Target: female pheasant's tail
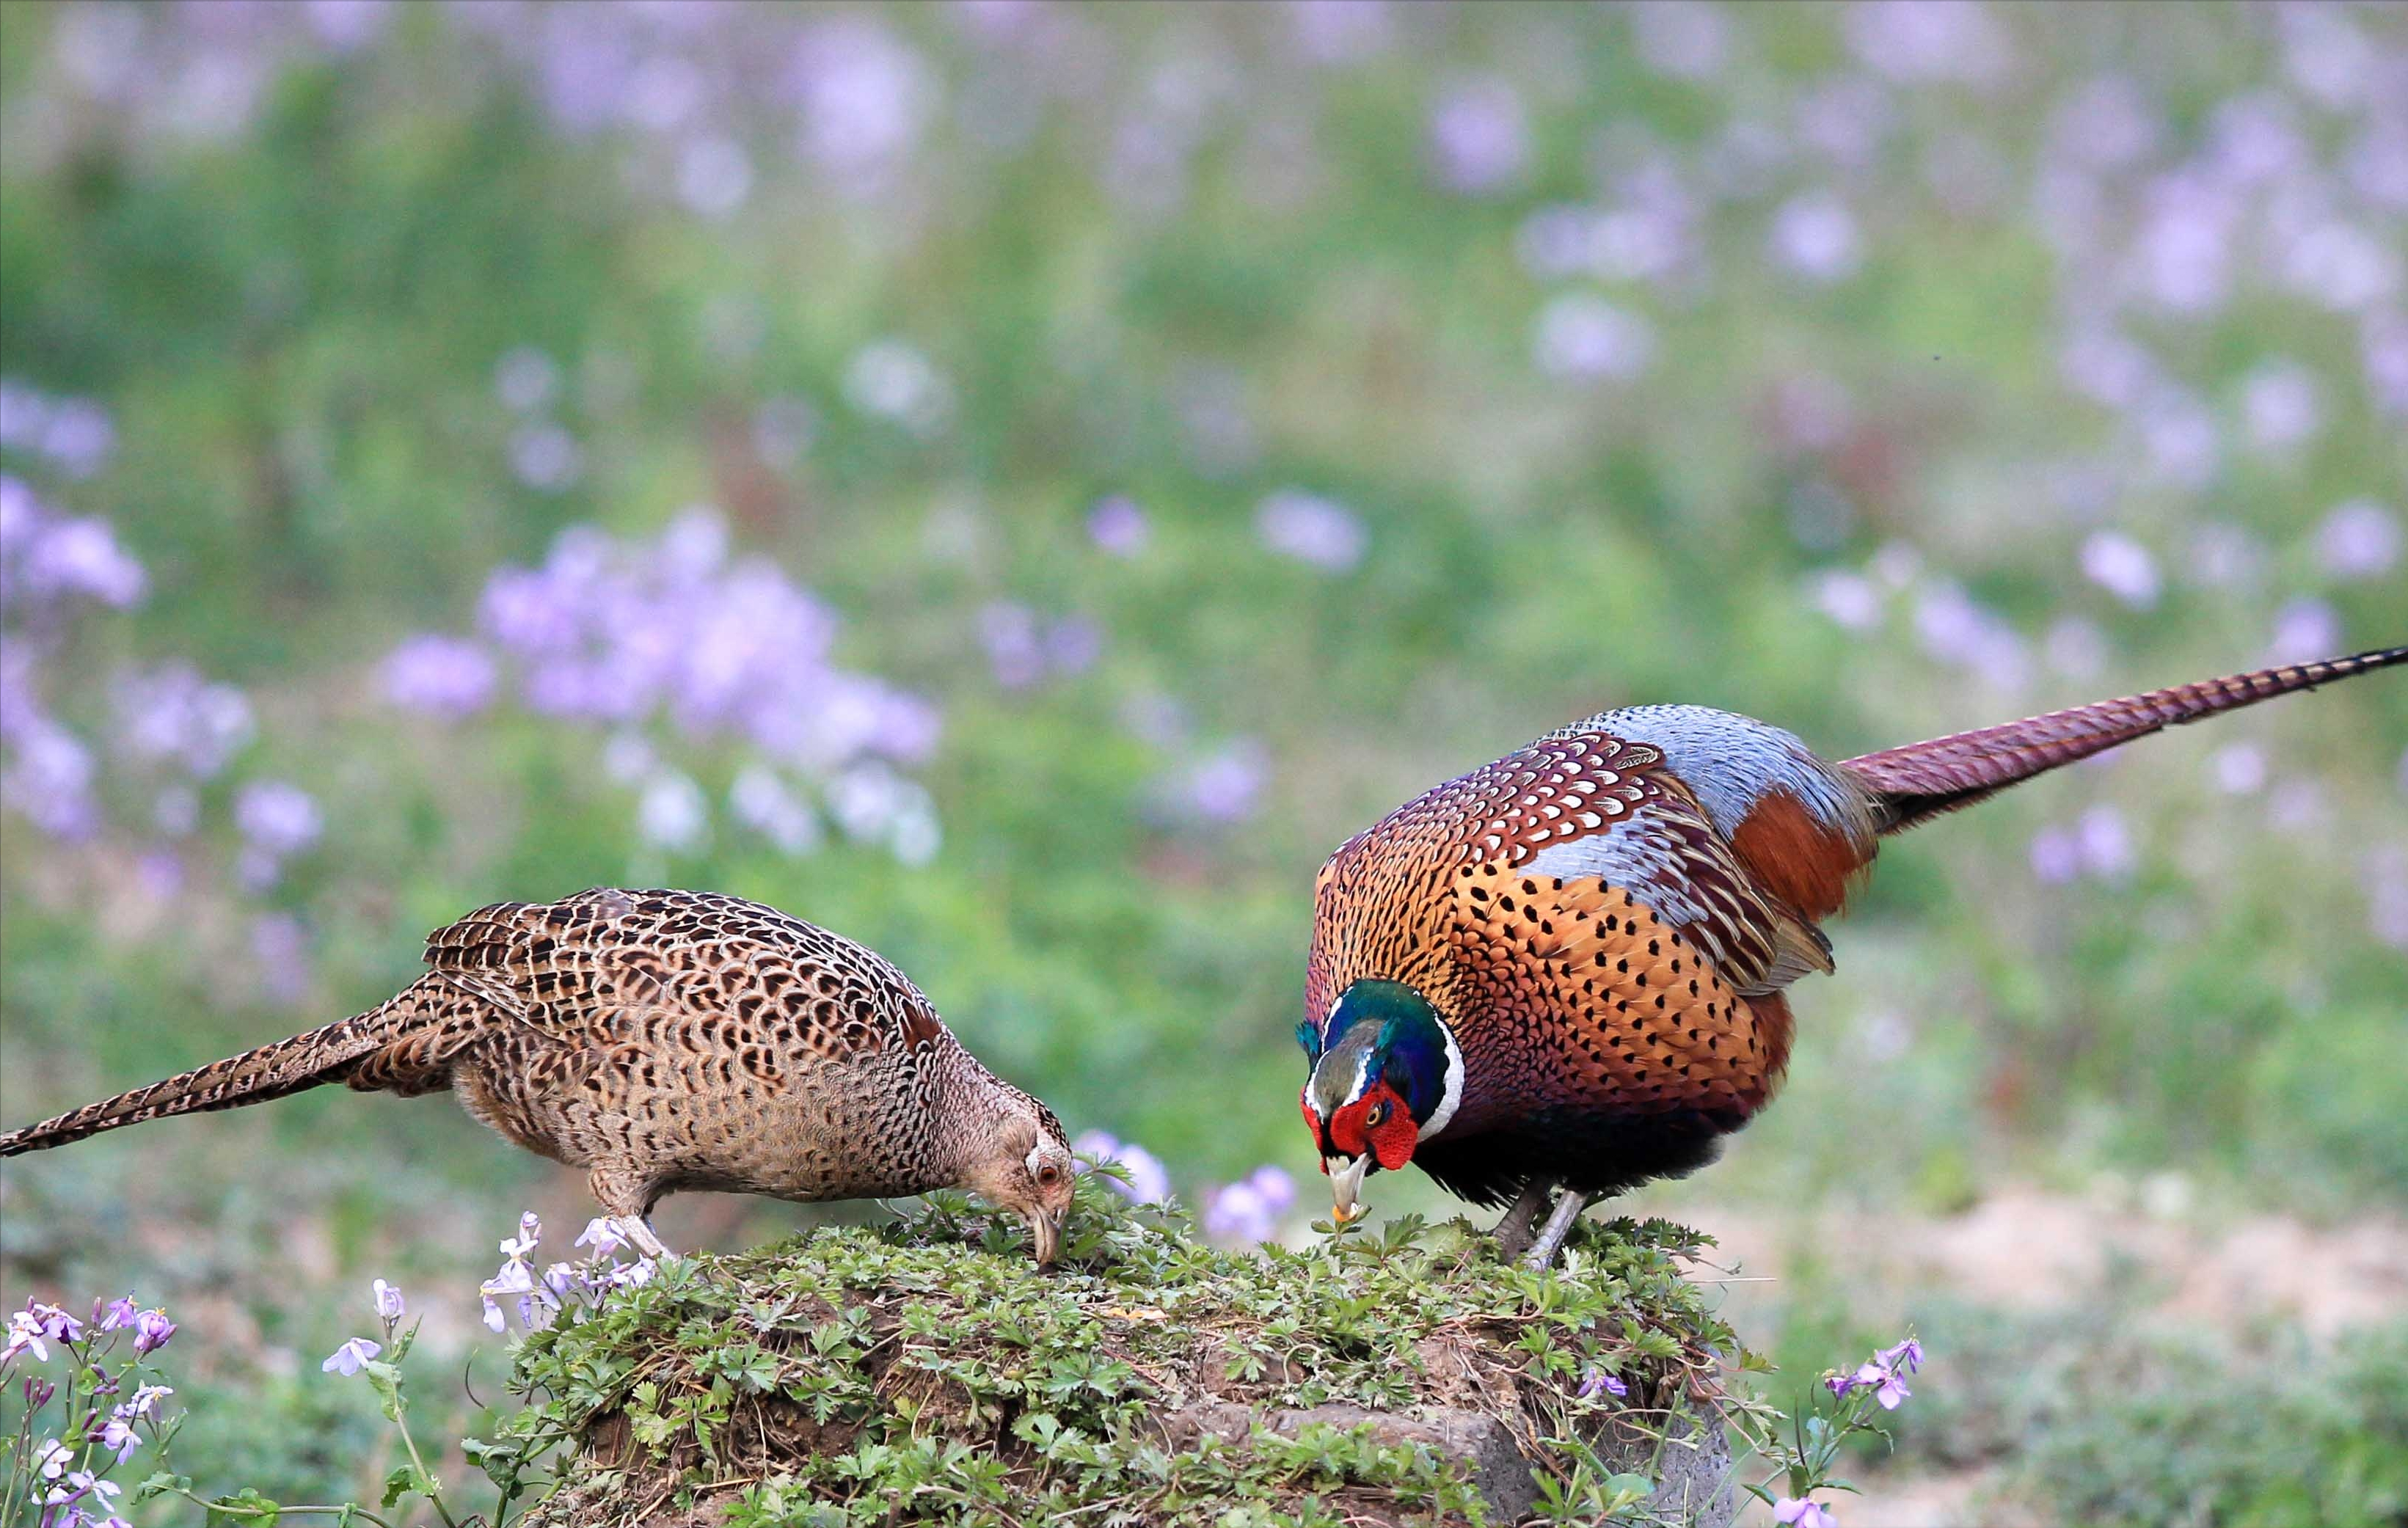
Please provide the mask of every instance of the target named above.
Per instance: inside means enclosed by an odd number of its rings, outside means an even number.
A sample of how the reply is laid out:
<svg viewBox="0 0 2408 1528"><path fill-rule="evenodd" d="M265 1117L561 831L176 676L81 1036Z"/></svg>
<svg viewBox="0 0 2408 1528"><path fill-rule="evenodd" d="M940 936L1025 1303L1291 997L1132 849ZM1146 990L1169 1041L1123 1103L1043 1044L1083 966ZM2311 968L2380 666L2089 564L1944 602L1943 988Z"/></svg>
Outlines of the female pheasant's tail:
<svg viewBox="0 0 2408 1528"><path fill-rule="evenodd" d="M2309 664L2278 667L2094 704L1870 753L1842 763L1875 795L1880 833L1892 834L1981 799L2012 784L2159 730L2322 684L2408 662L2408 645Z"/></svg>
<svg viewBox="0 0 2408 1528"><path fill-rule="evenodd" d="M271 1100L343 1078L347 1068L416 1028L422 1012L421 982L376 1009L302 1035L264 1046L32 1125L0 1134L0 1158L56 1147L105 1131L169 1116L222 1109Z"/></svg>

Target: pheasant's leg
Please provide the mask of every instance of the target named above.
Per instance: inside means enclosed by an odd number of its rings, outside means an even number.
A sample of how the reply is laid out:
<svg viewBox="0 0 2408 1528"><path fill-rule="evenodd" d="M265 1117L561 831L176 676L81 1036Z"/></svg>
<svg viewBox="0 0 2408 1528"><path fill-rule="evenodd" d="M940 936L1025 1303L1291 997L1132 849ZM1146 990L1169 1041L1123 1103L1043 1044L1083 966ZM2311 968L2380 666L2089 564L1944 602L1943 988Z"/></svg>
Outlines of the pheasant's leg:
<svg viewBox="0 0 2408 1528"><path fill-rule="evenodd" d="M1523 1191L1493 1230L1502 1259L1509 1261L1518 1258L1529 1248L1541 1212L1546 1208L1554 1185L1545 1178L1534 1178Z"/></svg>
<svg viewBox="0 0 2408 1528"><path fill-rule="evenodd" d="M589 1170L589 1190L617 1230L648 1258L657 1259L670 1254L650 1224L646 1213L654 1195L649 1176L622 1164L597 1163Z"/></svg>
<svg viewBox="0 0 2408 1528"><path fill-rule="evenodd" d="M648 1220L638 1217L614 1217L612 1222L616 1229L631 1242L648 1258L657 1260L670 1255L669 1250L661 1240Z"/></svg>
<svg viewBox="0 0 2408 1528"><path fill-rule="evenodd" d="M1534 1271L1543 1270L1551 1264L1582 1212L1590 1201L1589 1195L1566 1188L1525 1262L1526 1265Z"/></svg>

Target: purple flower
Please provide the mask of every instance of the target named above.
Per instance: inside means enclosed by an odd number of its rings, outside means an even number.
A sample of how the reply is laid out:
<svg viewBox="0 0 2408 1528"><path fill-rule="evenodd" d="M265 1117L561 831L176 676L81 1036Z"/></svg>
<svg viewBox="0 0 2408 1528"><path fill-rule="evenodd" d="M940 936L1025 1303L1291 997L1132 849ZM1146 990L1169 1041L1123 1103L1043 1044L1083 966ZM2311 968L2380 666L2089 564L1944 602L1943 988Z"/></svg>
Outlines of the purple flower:
<svg viewBox="0 0 2408 1528"><path fill-rule="evenodd" d="M494 394L512 412L527 414L541 408L553 397L559 381L559 368L548 354L535 346L519 346L506 352L495 364L494 378Z"/></svg>
<svg viewBox="0 0 2408 1528"><path fill-rule="evenodd" d="M2266 657L2271 664L2300 663L2329 657L2342 648L2343 635L2340 619L2331 607L2318 600L2303 599L2287 602L2276 613L2274 628Z"/></svg>
<svg viewBox="0 0 2408 1528"><path fill-rule="evenodd" d="M1368 547L1368 534L1356 514L1336 501L1294 488L1278 490L1260 501L1254 521L1258 538L1268 550L1334 574L1349 571L1360 562Z"/></svg>
<svg viewBox="0 0 2408 1528"><path fill-rule="evenodd" d="M382 1349L380 1345L371 1339L354 1337L347 1340L322 1363L322 1372L341 1374L347 1377L356 1375L364 1364L375 1359Z"/></svg>
<svg viewBox="0 0 2408 1528"><path fill-rule="evenodd" d="M647 782L638 797L638 828L645 842L656 848L681 852L698 850L710 837L710 812L708 801L698 783L678 771L664 771Z"/></svg>
<svg viewBox="0 0 2408 1528"><path fill-rule="evenodd" d="M177 1331L177 1325L165 1316L164 1310L156 1307L140 1311L134 1320L134 1347L136 1353L147 1353L165 1346Z"/></svg>
<svg viewBox="0 0 2408 1528"><path fill-rule="evenodd" d="M2219 790L2228 794L2243 795L2255 794L2265 787L2269 773L2265 750L2254 743L2243 742L2225 746L2210 757L2211 770Z"/></svg>
<svg viewBox="0 0 2408 1528"><path fill-rule="evenodd" d="M1244 1179L1208 1192L1201 1225L1208 1237L1224 1242L1249 1244L1269 1240L1276 1235L1280 1219L1294 1199L1294 1183L1285 1172L1267 1164Z"/></svg>
<svg viewBox="0 0 2408 1528"><path fill-rule="evenodd" d="M1577 1398L1584 1400L1595 1400L1601 1394L1610 1394L1617 1399L1627 1398L1628 1385L1603 1366L1591 1365L1577 1392Z"/></svg>
<svg viewBox="0 0 2408 1528"><path fill-rule="evenodd" d="M541 1223L535 1212L523 1212L520 1219L517 1237L503 1240L498 1249L509 1258L514 1261L523 1259L537 1247L541 1235Z"/></svg>
<svg viewBox="0 0 2408 1528"><path fill-rule="evenodd" d="M818 22L804 35L789 77L802 113L801 146L805 153L855 194L876 190L910 153L939 93L924 62L882 22L862 16L843 16Z"/></svg>
<svg viewBox="0 0 2408 1528"><path fill-rule="evenodd" d="M1087 1131L1072 1142L1074 1152L1105 1162L1116 1162L1127 1171L1128 1182L1108 1178L1107 1184L1124 1197L1137 1204L1163 1203L1170 1197L1170 1186L1167 1170L1159 1160L1140 1146L1121 1142L1101 1131Z"/></svg>
<svg viewBox="0 0 2408 1528"><path fill-rule="evenodd" d="M784 853L794 857L813 851L823 840L820 821L808 805L799 799L775 772L755 764L741 771L731 784L728 806L737 821L765 837Z"/></svg>
<svg viewBox="0 0 2408 1528"><path fill-rule="evenodd" d="M1646 321L1598 297L1574 293L1553 299L1540 315L1533 345L1533 363L1547 376L1567 381L1627 380L1646 371L1656 350L1656 333Z"/></svg>
<svg viewBox="0 0 2408 1528"><path fill-rule="evenodd" d="M1825 191L1801 194L1784 203L1777 212L1769 236L1770 251L1778 264L1795 274L1816 283L1833 283L1854 274L1861 263L1861 243L1855 217L1837 196Z"/></svg>
<svg viewBox="0 0 2408 1528"><path fill-rule="evenodd" d="M2337 579L2352 580L2377 578L2388 573L2401 559L2403 539L2400 521L2390 510L2370 499L2357 499L2340 506L2325 520L2317 535L2318 556L2327 571Z"/></svg>
<svg viewBox="0 0 2408 1528"><path fill-rule="evenodd" d="M1521 178L1530 152L1525 108L1512 84L1494 77L1468 81L1449 89L1432 108L1427 128L1427 150L1438 180L1450 191L1481 196L1504 190Z"/></svg>
<svg viewBox="0 0 2408 1528"><path fill-rule="evenodd" d="M116 1407L116 1413L131 1421L149 1417L160 1400L174 1393L172 1387L151 1384L138 1386L132 1398Z"/></svg>
<svg viewBox="0 0 2408 1528"><path fill-rule="evenodd" d="M1142 553L1150 540L1151 531L1147 517L1135 501L1125 495L1111 495L1097 502L1087 518L1087 532L1096 547L1116 557L1133 558Z"/></svg>
<svg viewBox="0 0 2408 1528"><path fill-rule="evenodd" d="M108 1303L104 1307L95 1302L94 1322L100 1331L111 1331L133 1325L142 1310L129 1292L128 1295Z"/></svg>
<svg viewBox="0 0 2408 1528"><path fill-rule="evenodd" d="M56 1439L47 1439L36 1449L31 1458L31 1464L41 1479L54 1481L60 1478L73 1461L73 1453Z"/></svg>
<svg viewBox="0 0 2408 1528"><path fill-rule="evenodd" d="M1182 807L1208 822L1235 823L1252 816L1268 774L1267 762L1258 745L1240 741L1205 757L1185 773L1181 784Z"/></svg>
<svg viewBox="0 0 2408 1528"><path fill-rule="evenodd" d="M406 1304L402 1291L380 1278L372 1280L372 1298L377 1314L389 1330L405 1315Z"/></svg>
<svg viewBox="0 0 2408 1528"><path fill-rule="evenodd" d="M1871 580L1858 574L1834 570L1818 576L1813 582L1813 603L1829 619L1848 631L1864 632L1879 624L1883 614L1883 594Z"/></svg>
<svg viewBox="0 0 2408 1528"><path fill-rule="evenodd" d="M494 663L482 648L474 642L435 635L421 635L405 640L386 659L381 670L385 693L395 705L454 721L477 714L490 702L496 680Z"/></svg>
<svg viewBox="0 0 2408 1528"><path fill-rule="evenodd" d="M1855 1377L1857 1386L1875 1388L1876 1399L1885 1410L1894 1410L1912 1394L1901 1377L1896 1370L1877 1362L1870 1362L1860 1367Z"/></svg>
<svg viewBox="0 0 2408 1528"><path fill-rule="evenodd" d="M297 1004L308 995L311 975L307 931L299 919L289 913L277 912L263 914L252 921L251 932L251 953L257 964L263 988L271 999L289 1007ZM267 879L272 879L272 864Z"/></svg>
<svg viewBox="0 0 2408 1528"><path fill-rule="evenodd" d="M1953 80L1977 84L1999 77L2014 59L2007 39L1985 7L1968 0L1949 4L1882 3L1878 0L1859 0L1844 13L1842 29L1850 49L1867 66L1888 78L1901 81Z"/></svg>
<svg viewBox="0 0 2408 1528"><path fill-rule="evenodd" d="M980 615L980 635L997 684L1006 689L1024 689L1033 685L1044 676L1045 663L1035 616L1025 606L999 601L986 606Z"/></svg>
<svg viewBox="0 0 2408 1528"><path fill-rule="evenodd" d="M234 809L236 826L250 844L266 854L279 859L307 849L319 838L323 822L314 799L295 786L280 780L264 779L247 783L237 794Z"/></svg>
<svg viewBox="0 0 2408 1528"><path fill-rule="evenodd" d="M2086 576L2128 607L2145 609L2155 605L2159 592L2159 580L2154 558L2137 540L2118 531L2101 531L2091 536L2081 548L2081 565Z"/></svg>
<svg viewBox="0 0 2408 1528"><path fill-rule="evenodd" d="M29 590L39 594L81 594L121 608L133 605L142 597L147 581L143 568L122 550L106 521L93 518L51 522L44 528L26 557L23 578Z"/></svg>
<svg viewBox="0 0 2408 1528"><path fill-rule="evenodd" d="M29 721L16 720L12 728L13 760L0 775L0 800L27 817L37 827L53 837L70 840L87 837L98 827L98 807L91 791L94 768L90 750L65 729L38 715Z"/></svg>
<svg viewBox="0 0 2408 1528"><path fill-rule="evenodd" d="M0 1348L0 1364L11 1362L23 1352L31 1351L37 1362L47 1362L50 1355L45 1340L47 1334L32 1308L12 1313L5 1346Z"/></svg>
<svg viewBox="0 0 2408 1528"><path fill-rule="evenodd" d="M608 1218L591 1219L573 1245L591 1249L592 1255L597 1258L609 1256L629 1243L615 1221Z"/></svg>
<svg viewBox="0 0 2408 1528"><path fill-rule="evenodd" d="M255 731L251 709L242 692L232 685L209 683L189 664L170 663L150 671L131 671L118 675L112 686L120 747L134 759L146 762L172 762L197 779L212 778L251 740Z"/></svg>
<svg viewBox="0 0 2408 1528"><path fill-rule="evenodd" d="M1877 1354L1878 1362L1891 1369L1901 1369L1910 1374L1917 1371L1924 1361L1924 1352L1918 1339L1911 1336L1900 1343Z"/></svg>
<svg viewBox="0 0 2408 1528"><path fill-rule="evenodd" d="M846 397L859 412L901 425L912 435L925 438L936 435L953 412L953 393L951 382L920 350L899 339L882 338L863 347L849 362L843 384Z"/></svg>
<svg viewBox="0 0 2408 1528"><path fill-rule="evenodd" d="M1102 651L1103 636L1100 628L1092 621L1082 616L1072 615L1054 621L1043 635L1044 660L1056 676L1070 676L1082 673L1093 666Z"/></svg>
<svg viewBox="0 0 2408 1528"><path fill-rule="evenodd" d="M1717 74L1725 64L1731 48L1731 28L1727 13L1716 7L1690 0L1640 0L1627 12L1641 58L1654 72L1679 79L1700 80Z"/></svg>
<svg viewBox="0 0 2408 1528"><path fill-rule="evenodd" d="M1837 1520L1830 1512L1810 1499L1784 1497L1775 1503L1773 1510L1774 1521L1791 1528L1837 1528Z"/></svg>
<svg viewBox="0 0 2408 1528"><path fill-rule="evenodd" d="M130 1422L121 1416L112 1415L104 1423L97 1441L103 1449L114 1454L117 1463L122 1464L141 1445L139 1435Z"/></svg>
<svg viewBox="0 0 2408 1528"><path fill-rule="evenodd" d="M2082 852L2079 841L2071 831L2057 827L2048 827L2035 835L2028 849L2028 859L2034 876L2044 884L2062 885L2074 881L2082 873Z"/></svg>
<svg viewBox="0 0 2408 1528"><path fill-rule="evenodd" d="M583 476L583 453L573 435L555 422L544 421L526 425L512 433L508 448L512 473L523 485L542 493L558 493L573 486Z"/></svg>

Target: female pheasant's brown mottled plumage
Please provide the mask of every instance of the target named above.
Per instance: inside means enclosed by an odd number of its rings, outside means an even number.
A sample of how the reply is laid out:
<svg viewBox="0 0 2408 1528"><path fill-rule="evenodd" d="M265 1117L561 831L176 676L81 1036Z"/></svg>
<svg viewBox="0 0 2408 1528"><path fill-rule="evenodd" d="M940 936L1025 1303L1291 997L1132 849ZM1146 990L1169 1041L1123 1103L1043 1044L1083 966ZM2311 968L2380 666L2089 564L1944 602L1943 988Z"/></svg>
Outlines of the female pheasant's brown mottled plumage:
<svg viewBox="0 0 2408 1528"><path fill-rule="evenodd" d="M1380 1061L1340 1045L1340 1003L1357 982L1404 984L1428 1004L1460 1052L1459 1094L1443 1112L1416 1108L1424 1132L1410 1156L1453 1192L1488 1204L1558 1183L1584 1196L1692 1169L1774 1095L1790 1052L1791 1018L1783 991L1801 974L1832 969L1818 921L1836 913L1873 859L1879 838L2043 771L2172 724L2408 660L2407 647L2155 693L1829 764L1784 731L1703 707L1650 707L1601 713L1427 793L1341 846L1318 877L1303 1039L1316 1064L1305 1107L1326 1158L1361 1170L1362 1152L1331 1131L1342 1104L1381 1093ZM1389 1073L1398 1109L1416 1079Z"/></svg>
<svg viewBox="0 0 2408 1528"><path fill-rule="evenodd" d="M1028 1214L1057 1217L1069 1193L1070 1157L1060 1123L1042 1104L995 1077L959 1044L921 992L892 964L864 947L755 903L696 892L593 890L553 904L497 903L435 932L425 949L429 973L376 1010L0 1136L0 1157L53 1146L145 1120L253 1103L329 1082L407 1094L453 1088L472 1115L521 1147L588 1170L595 1196L611 1216L638 1221L664 1193L686 1188L750 1192L799 1201L906 1195L941 1187L968 1187Z"/></svg>

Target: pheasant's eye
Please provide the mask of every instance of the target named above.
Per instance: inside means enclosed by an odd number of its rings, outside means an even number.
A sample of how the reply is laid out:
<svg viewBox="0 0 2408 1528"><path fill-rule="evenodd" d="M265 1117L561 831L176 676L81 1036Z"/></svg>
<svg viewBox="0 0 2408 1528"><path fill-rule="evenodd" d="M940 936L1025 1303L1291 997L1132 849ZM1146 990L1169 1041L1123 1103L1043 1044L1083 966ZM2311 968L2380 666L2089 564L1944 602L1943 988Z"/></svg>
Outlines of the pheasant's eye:
<svg viewBox="0 0 2408 1528"><path fill-rule="evenodd" d="M1367 1112L1365 1119L1367 1127L1375 1128L1381 1124L1387 1116L1388 1106L1383 1102L1373 1105Z"/></svg>
<svg viewBox="0 0 2408 1528"><path fill-rule="evenodd" d="M1060 1178L1060 1169L1056 1166L1049 1163L1040 1168L1037 1175L1037 1180L1042 1187L1053 1187Z"/></svg>

